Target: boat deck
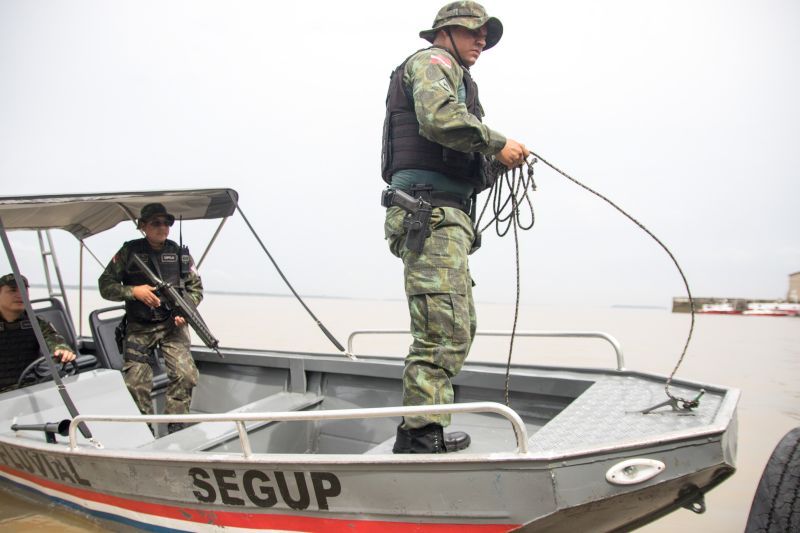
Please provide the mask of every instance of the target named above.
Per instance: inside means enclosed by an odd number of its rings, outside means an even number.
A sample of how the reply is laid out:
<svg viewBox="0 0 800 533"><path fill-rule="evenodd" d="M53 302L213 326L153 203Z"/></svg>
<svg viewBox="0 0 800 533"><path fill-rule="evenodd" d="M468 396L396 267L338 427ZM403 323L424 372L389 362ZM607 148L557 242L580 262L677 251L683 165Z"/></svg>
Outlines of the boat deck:
<svg viewBox="0 0 800 533"><path fill-rule="evenodd" d="M538 454L568 453L603 447L632 445L667 437L671 434L698 431L713 425L722 405L723 395L711 391L704 394L697 408L689 412L673 410L670 406L663 406L647 414L642 412L667 400L663 383L628 375L607 375L600 378L530 439L530 452ZM671 394L694 400L699 390L673 386Z"/></svg>
<svg viewBox="0 0 800 533"><path fill-rule="evenodd" d="M651 376L625 372L601 371L594 373L525 368L514 375L510 407L520 415L528 434L528 452L539 457L578 455L595 451L656 443L710 431L718 418L727 419L722 410L726 392L712 389L702 397L699 407L691 411L677 411L666 405L647 414L642 413L667 399L663 382ZM312 454L390 454L399 416L369 419L281 421L251 420L244 423L253 453ZM386 379L379 388L374 376L346 375L345 385L335 376L310 373L307 392L282 391L280 373L275 371L271 385L260 379L251 381L255 388L248 391L246 404L231 405L224 415L336 410L392 406L400 404L398 383ZM193 452L242 453L242 446L235 422L204 421L172 434L153 439L143 424L92 423L92 430L107 449L135 449L144 453ZM489 413L456 413L447 431L465 431L471 435L471 446L458 454L512 453L518 448L512 424L501 415ZM84 413L136 415L136 410L118 372L103 369L78 376L88 394L77 396L77 402ZM43 384L6 397L4 402L20 423L52 422L68 417L51 385ZM458 403L495 401L503 394L495 388L502 375L501 370L478 367L465 370L457 388ZM218 374L208 392L215 396L238 376L234 371L224 379ZM671 391L680 397L693 399L700 389L676 386ZM16 436L44 440L41 432L26 432ZM10 421L2 433L11 436ZM135 439L120 437L135 431ZM559 398L554 391L570 391ZM263 386L262 395L255 394Z"/></svg>

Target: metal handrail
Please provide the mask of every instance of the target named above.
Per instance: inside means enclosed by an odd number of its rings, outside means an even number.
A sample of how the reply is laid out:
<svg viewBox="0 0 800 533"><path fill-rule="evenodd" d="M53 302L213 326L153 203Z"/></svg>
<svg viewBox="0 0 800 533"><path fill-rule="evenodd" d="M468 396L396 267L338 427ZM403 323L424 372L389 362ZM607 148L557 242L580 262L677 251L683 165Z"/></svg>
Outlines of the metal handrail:
<svg viewBox="0 0 800 533"><path fill-rule="evenodd" d="M515 434L518 454L528 454L528 441L527 430L521 418L513 409L495 402L474 402L467 403L420 406L408 406L350 409L309 411L246 413L197 414L179 415L79 415L72 419L69 428L69 446L71 451L77 450L76 430L81 423L108 422L169 423L231 422L235 423L244 458L252 457L252 450L244 422L303 421L382 418L400 416L413 416L437 414L478 413L494 413L503 416L510 422Z"/></svg>
<svg viewBox="0 0 800 533"><path fill-rule="evenodd" d="M619 341L612 336L606 333L597 331L518 331L513 334L518 337L583 338L600 338L606 340L611 344L615 351L618 371L624 370L624 358ZM347 352L353 354L353 341L356 336L368 334L410 334L411 332L407 330L376 330L357 330L352 332L348 338L347 345ZM511 337L511 331L478 330L474 336L494 336Z"/></svg>

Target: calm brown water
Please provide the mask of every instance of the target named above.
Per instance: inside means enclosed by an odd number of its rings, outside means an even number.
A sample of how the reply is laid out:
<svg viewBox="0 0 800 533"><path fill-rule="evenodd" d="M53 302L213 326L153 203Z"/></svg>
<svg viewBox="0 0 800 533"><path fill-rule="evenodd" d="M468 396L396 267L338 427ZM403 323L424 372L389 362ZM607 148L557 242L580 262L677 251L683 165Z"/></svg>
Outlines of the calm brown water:
<svg viewBox="0 0 800 533"><path fill-rule="evenodd" d="M800 424L800 386L796 385L800 370L800 318L725 316L698 316L692 343L678 376L690 380L739 388L742 393L739 408L739 444L736 474L706 496L707 512L701 516L683 509L639 530L650 533L697 531L726 533L743 530L752 497L762 470L774 446L786 432ZM522 306L517 330L567 330L604 331L616 337L623 347L627 368L667 375L672 370L683 347L690 322L688 315L674 314L666 310L615 308L582 308ZM208 294L200 309L223 346L336 352L294 298ZM408 326L405 302L328 299L306 299L307 305L343 344L351 331L362 329L401 329ZM568 364L612 367L615 363L613 350L603 341L564 339L516 339L513 360L521 364ZM0 531L102 530L94 523L61 508L20 502L0 490ZM404 336L367 336L355 339L354 353L403 356L409 340ZM513 305L504 304L478 304L479 330L509 330L513 320ZM504 362L508 356L507 340L478 338L469 358ZM92 293L88 293L85 310L108 305ZM77 298L72 298L73 311L77 311Z"/></svg>

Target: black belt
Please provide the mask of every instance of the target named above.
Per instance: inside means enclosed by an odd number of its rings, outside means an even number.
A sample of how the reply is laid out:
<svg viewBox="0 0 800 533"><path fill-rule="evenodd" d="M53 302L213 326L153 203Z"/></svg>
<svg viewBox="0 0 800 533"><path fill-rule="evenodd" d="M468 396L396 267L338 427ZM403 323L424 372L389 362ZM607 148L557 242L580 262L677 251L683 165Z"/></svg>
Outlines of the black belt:
<svg viewBox="0 0 800 533"><path fill-rule="evenodd" d="M462 197L457 194L434 190L429 186L423 187L415 186L409 191L404 191L416 198L420 198L429 203L434 207L450 207L460 209L468 215L471 215L471 199Z"/></svg>

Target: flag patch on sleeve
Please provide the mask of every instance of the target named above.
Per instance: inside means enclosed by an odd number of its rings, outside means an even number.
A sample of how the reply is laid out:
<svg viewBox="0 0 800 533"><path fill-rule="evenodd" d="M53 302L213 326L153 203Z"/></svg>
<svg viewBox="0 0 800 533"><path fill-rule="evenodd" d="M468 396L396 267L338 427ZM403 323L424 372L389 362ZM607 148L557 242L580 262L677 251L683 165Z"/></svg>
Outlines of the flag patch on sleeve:
<svg viewBox="0 0 800 533"><path fill-rule="evenodd" d="M447 58L438 54L431 54L430 59L430 64L439 64L444 66L447 68L451 68L451 61Z"/></svg>

